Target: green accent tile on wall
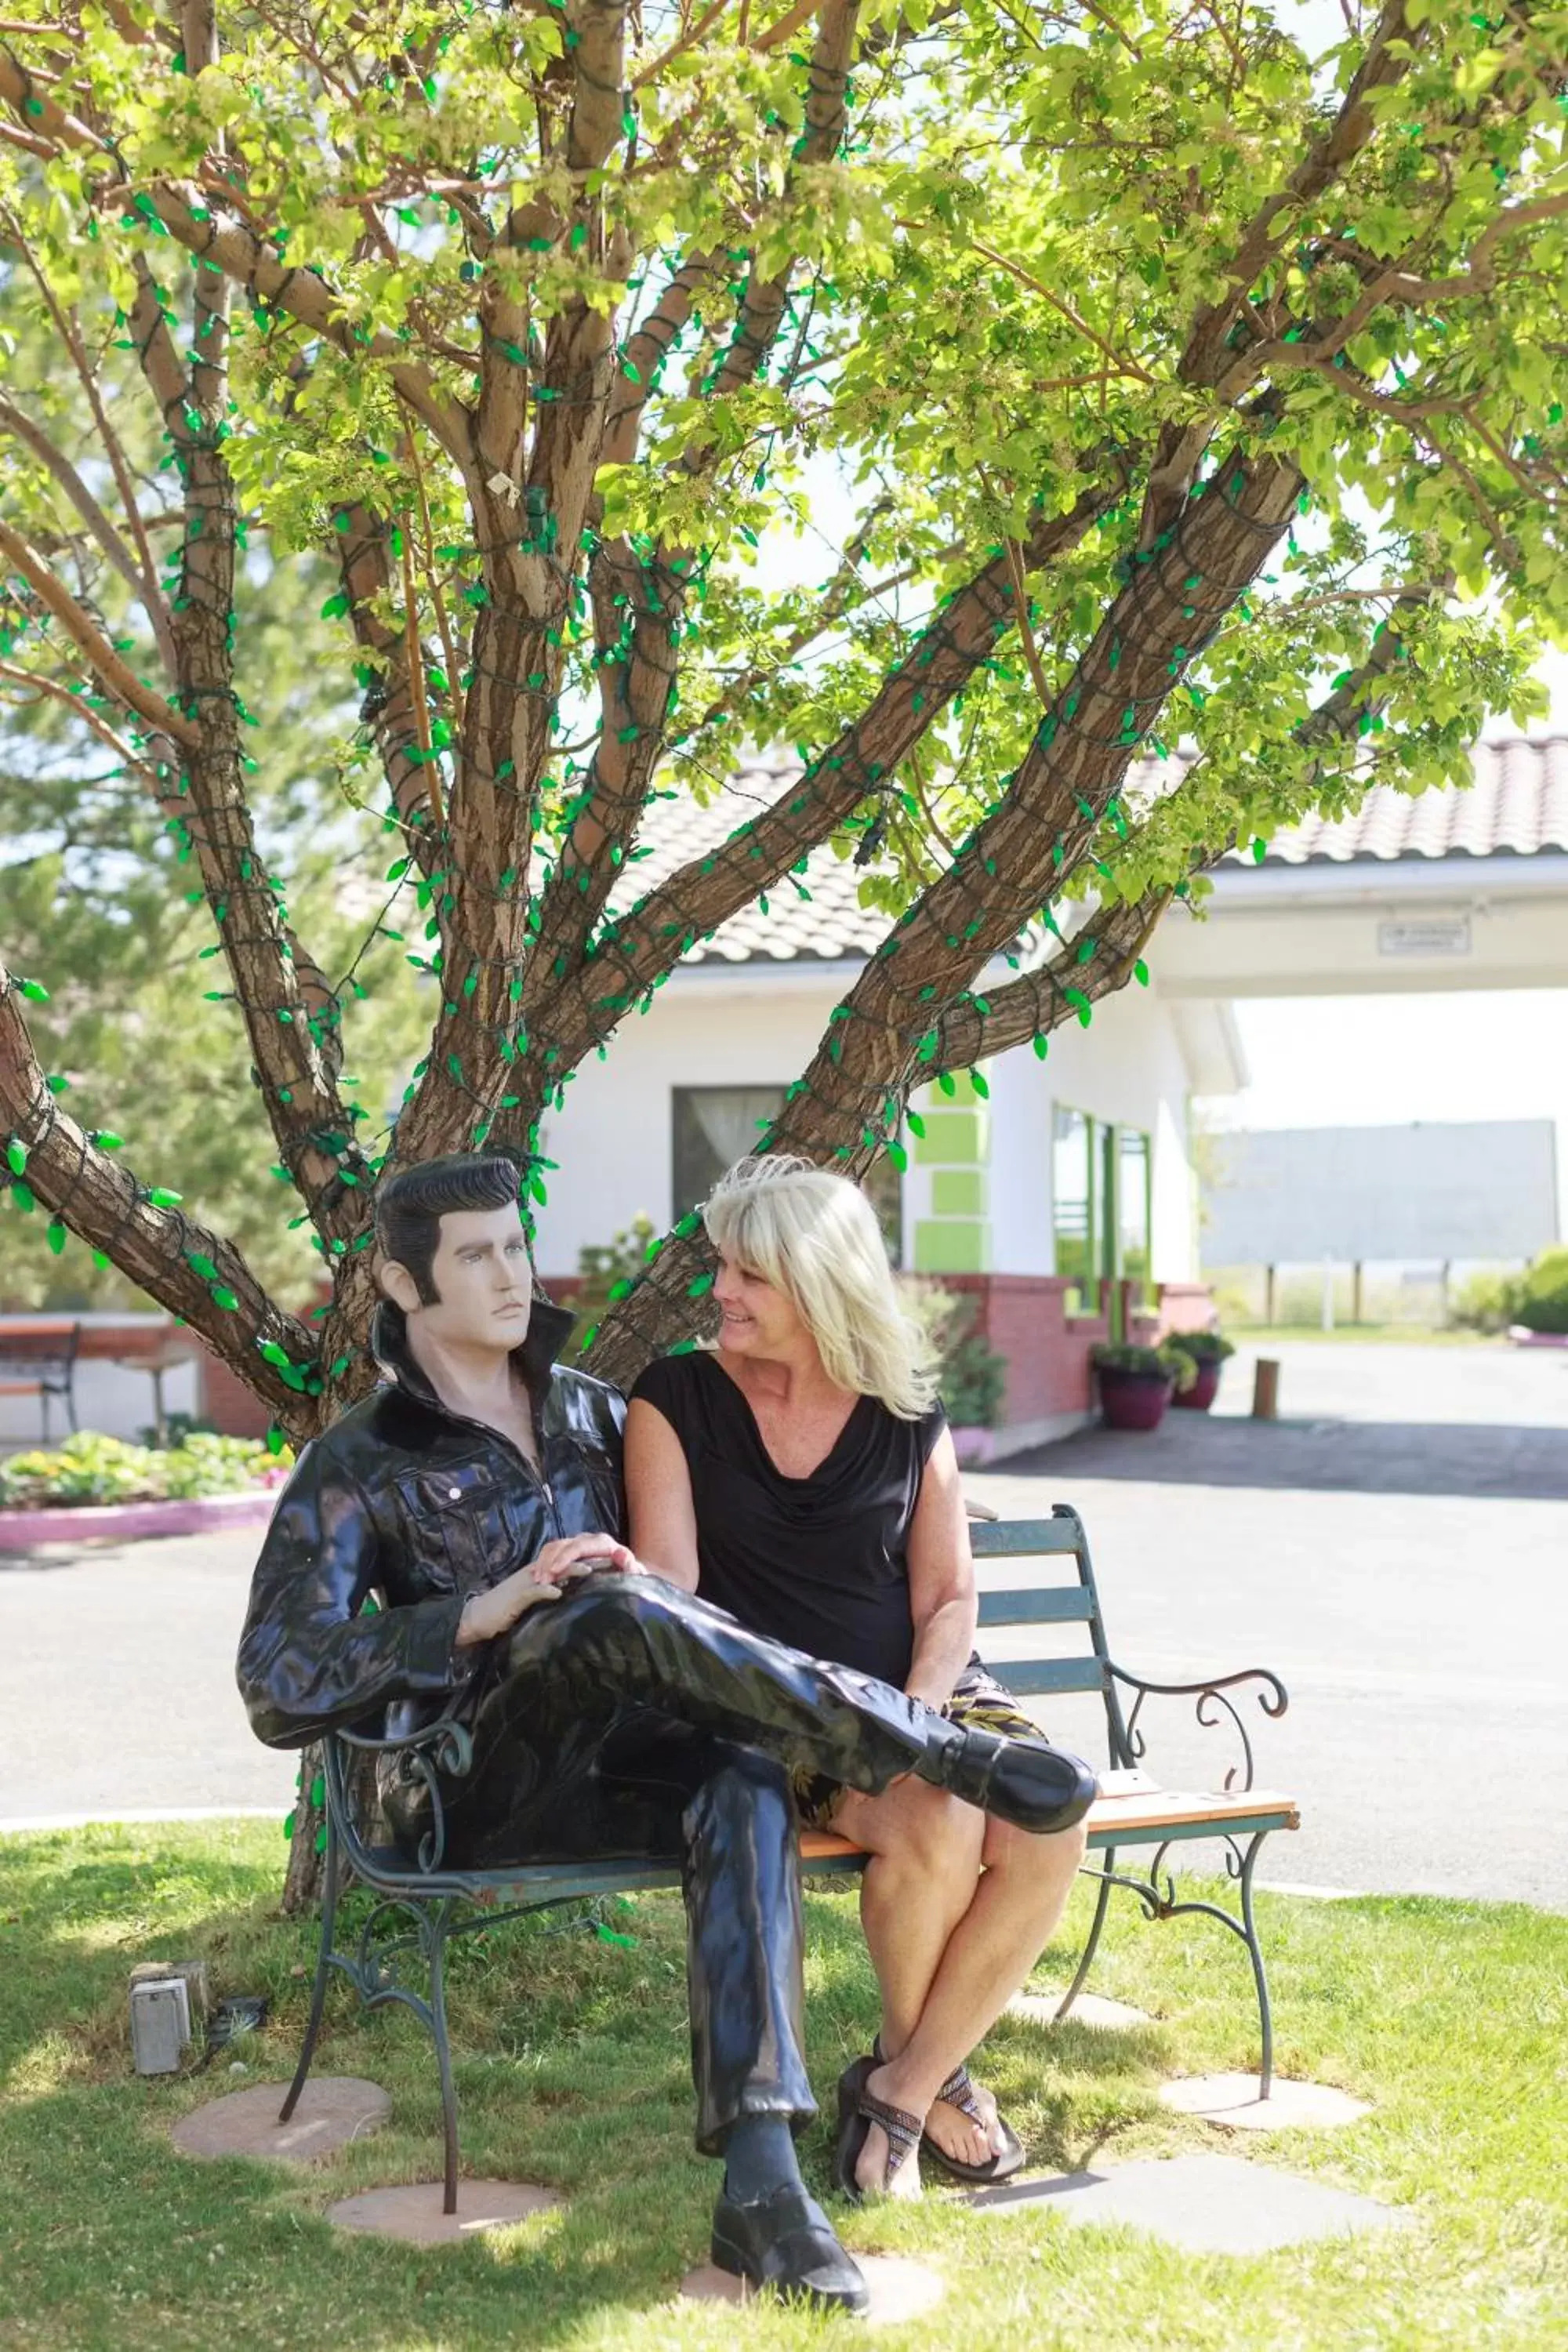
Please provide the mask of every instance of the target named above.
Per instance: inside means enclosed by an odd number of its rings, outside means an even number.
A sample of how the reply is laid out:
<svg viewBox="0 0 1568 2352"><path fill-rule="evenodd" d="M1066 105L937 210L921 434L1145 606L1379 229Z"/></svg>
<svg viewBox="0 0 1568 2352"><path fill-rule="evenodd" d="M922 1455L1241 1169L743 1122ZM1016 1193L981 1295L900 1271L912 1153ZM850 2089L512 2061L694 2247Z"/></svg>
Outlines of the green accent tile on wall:
<svg viewBox="0 0 1568 2352"><path fill-rule="evenodd" d="M917 1221L915 1228L915 1272L922 1274L960 1273L982 1273L990 1271L990 1239L988 1226L983 1222L934 1219Z"/></svg>
<svg viewBox="0 0 1568 2352"><path fill-rule="evenodd" d="M988 1122L983 1110L974 1109L961 1111L934 1111L925 1114L926 1134L916 1140L916 1160L924 1165L948 1166L983 1163L988 1158Z"/></svg>
<svg viewBox="0 0 1568 2352"><path fill-rule="evenodd" d="M940 1217L982 1218L986 1214L985 1171L979 1168L940 1168L933 1171L931 1178L931 1209L934 1215Z"/></svg>

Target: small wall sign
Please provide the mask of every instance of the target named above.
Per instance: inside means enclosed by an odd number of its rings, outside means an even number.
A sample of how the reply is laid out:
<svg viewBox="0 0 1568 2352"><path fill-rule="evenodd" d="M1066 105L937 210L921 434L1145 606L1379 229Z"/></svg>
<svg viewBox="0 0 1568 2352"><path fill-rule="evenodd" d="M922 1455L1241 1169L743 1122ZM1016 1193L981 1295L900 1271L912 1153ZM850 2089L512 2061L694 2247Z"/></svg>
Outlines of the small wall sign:
<svg viewBox="0 0 1568 2352"><path fill-rule="evenodd" d="M1377 943L1379 955L1401 957L1447 957L1469 955L1471 944L1469 915L1433 916L1380 921L1377 928Z"/></svg>

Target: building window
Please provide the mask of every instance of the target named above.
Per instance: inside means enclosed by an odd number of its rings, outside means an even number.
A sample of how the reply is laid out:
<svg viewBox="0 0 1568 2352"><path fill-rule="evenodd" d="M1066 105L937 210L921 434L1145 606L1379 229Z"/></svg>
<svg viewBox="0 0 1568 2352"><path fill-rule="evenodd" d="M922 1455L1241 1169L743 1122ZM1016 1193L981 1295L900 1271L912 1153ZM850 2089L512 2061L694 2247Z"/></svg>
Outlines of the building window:
<svg viewBox="0 0 1568 2352"><path fill-rule="evenodd" d="M1059 1105L1055 1108L1052 1172L1053 1220L1056 1273L1070 1285L1064 1305L1068 1315L1093 1312L1098 1301L1098 1282L1094 1122L1079 1111Z"/></svg>
<svg viewBox="0 0 1568 2352"><path fill-rule="evenodd" d="M1137 1284L1137 1299L1148 1299L1151 1270L1152 1192L1152 1146L1150 1135L1132 1128L1117 1128L1116 1199L1120 1240L1118 1272Z"/></svg>
<svg viewBox="0 0 1568 2352"><path fill-rule="evenodd" d="M783 1108L785 1089L781 1086L741 1087L679 1087L672 1089L673 1219L677 1221L707 1199L719 1177L738 1160L757 1149L766 1129ZM902 1181L899 1172L885 1156L864 1181L864 1189L877 1213L891 1264L900 1266L902 1255Z"/></svg>
<svg viewBox="0 0 1568 2352"><path fill-rule="evenodd" d="M1146 1289L1151 1276L1152 1142L1144 1131L1094 1118L1060 1104L1054 1113L1052 1183L1056 1273L1069 1284L1065 1304L1068 1314L1084 1315L1101 1311L1102 1286L1125 1276Z"/></svg>
<svg viewBox="0 0 1568 2352"><path fill-rule="evenodd" d="M676 1087L672 1095L673 1159L673 1217L677 1221L707 1198L718 1178L736 1160L756 1150L763 1133L784 1107L784 1090L781 1085L746 1087Z"/></svg>

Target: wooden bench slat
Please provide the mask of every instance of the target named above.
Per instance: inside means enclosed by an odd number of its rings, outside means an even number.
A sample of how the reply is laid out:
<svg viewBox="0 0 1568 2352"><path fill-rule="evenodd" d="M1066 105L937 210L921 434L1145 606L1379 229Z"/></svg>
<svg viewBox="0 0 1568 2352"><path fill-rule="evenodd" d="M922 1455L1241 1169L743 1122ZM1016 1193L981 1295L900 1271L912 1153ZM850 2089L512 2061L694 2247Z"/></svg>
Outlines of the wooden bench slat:
<svg viewBox="0 0 1568 2352"><path fill-rule="evenodd" d="M969 1530L973 1558L980 1559L1076 1555L1081 1539L1081 1527L1075 1517L1033 1521L973 1523Z"/></svg>
<svg viewBox="0 0 1568 2352"><path fill-rule="evenodd" d="M1169 1832L1196 1824L1213 1825L1216 1830L1261 1816L1283 1829L1299 1827L1297 1801L1280 1792L1258 1790L1221 1793L1156 1790L1099 1797L1088 1815L1088 1829L1094 1843L1151 1842ZM802 1862L849 1861L865 1851L830 1832L802 1832L799 1849Z"/></svg>
<svg viewBox="0 0 1568 2352"><path fill-rule="evenodd" d="M980 1591L978 1624L994 1628L1037 1622L1088 1622L1093 1613L1092 1597L1080 1586L1053 1588L1008 1588Z"/></svg>

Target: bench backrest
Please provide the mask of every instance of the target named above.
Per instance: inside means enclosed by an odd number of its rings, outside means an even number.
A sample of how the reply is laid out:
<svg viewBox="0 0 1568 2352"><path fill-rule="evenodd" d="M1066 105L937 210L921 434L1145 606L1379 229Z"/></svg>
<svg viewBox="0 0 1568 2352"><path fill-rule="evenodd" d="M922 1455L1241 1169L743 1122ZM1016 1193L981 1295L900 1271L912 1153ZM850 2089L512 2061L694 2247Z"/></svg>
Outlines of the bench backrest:
<svg viewBox="0 0 1568 2352"><path fill-rule="evenodd" d="M15 1329L8 1331L0 1326L0 1373L21 1375L65 1375L72 1367L79 1344L79 1326L74 1324L53 1329Z"/></svg>
<svg viewBox="0 0 1568 2352"><path fill-rule="evenodd" d="M992 1672L1016 1696L1078 1693L1097 1694L1104 1706L1111 1766L1124 1769L1133 1761L1110 1661L1100 1599L1083 1523L1071 1507L1058 1504L1048 1519L973 1523L969 1535L980 1576L979 1648ZM1040 1647L1026 1655L996 1654L986 1635L1026 1627L1040 1629Z"/></svg>

